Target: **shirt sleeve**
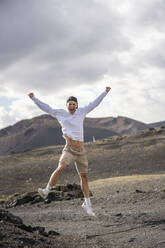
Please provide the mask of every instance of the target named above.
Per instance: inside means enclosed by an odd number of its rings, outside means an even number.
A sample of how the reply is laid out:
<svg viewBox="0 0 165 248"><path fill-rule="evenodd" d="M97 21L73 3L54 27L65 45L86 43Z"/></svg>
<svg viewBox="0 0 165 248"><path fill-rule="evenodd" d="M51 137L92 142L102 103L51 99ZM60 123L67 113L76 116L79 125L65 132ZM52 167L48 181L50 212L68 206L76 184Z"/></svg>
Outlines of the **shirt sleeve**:
<svg viewBox="0 0 165 248"><path fill-rule="evenodd" d="M38 99L34 97L32 97L32 99L37 106L42 110L47 113L53 116L56 116L57 112L58 111L54 109L49 106L49 105L42 102Z"/></svg>
<svg viewBox="0 0 165 248"><path fill-rule="evenodd" d="M103 93L98 96L95 100L91 102L86 106L83 108L85 114L89 113L91 111L100 104L103 99L107 94L107 93L105 90Z"/></svg>

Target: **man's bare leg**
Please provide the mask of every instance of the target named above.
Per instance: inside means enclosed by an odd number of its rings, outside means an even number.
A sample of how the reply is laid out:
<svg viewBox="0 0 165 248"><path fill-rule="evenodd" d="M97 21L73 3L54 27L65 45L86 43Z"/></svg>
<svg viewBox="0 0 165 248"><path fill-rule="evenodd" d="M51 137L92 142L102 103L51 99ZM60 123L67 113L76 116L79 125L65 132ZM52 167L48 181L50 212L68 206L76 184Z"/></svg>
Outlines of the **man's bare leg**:
<svg viewBox="0 0 165 248"><path fill-rule="evenodd" d="M52 187L53 187L56 182L57 182L58 178L61 173L67 166L67 164L63 162L59 162L59 164L57 168L52 174L47 185L47 186Z"/></svg>
<svg viewBox="0 0 165 248"><path fill-rule="evenodd" d="M42 198L46 199L51 189L57 181L59 176L64 169L65 168L67 167L67 164L62 162L59 162L59 164L57 168L52 174L47 185L45 189L43 189L39 188L38 191L38 192Z"/></svg>
<svg viewBox="0 0 165 248"><path fill-rule="evenodd" d="M89 198L89 193L88 178L88 174L86 173L80 173L80 184L85 198Z"/></svg>
<svg viewBox="0 0 165 248"><path fill-rule="evenodd" d="M89 192L88 179L88 174L86 173L81 173L79 174L80 178L80 182L81 186L84 196L85 201L82 205L82 206L86 211L89 215L94 216L95 216L95 212L94 214L91 203L89 196Z"/></svg>

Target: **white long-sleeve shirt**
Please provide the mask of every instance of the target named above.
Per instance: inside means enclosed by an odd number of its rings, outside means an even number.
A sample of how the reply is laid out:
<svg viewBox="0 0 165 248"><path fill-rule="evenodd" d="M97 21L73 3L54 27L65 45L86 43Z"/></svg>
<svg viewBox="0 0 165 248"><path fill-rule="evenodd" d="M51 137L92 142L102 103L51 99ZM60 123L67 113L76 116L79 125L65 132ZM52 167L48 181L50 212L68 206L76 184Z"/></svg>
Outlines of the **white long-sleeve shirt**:
<svg viewBox="0 0 165 248"><path fill-rule="evenodd" d="M107 94L107 93L105 90L103 93L99 95L96 99L87 105L87 106L76 109L76 110L73 115L63 109L54 109L52 108L48 105L42 102L38 99L34 97L32 97L32 99L34 102L40 109L54 117L58 120L62 128L63 137L65 138L67 136L73 140L82 141L84 141L83 127L83 123L85 116L97 106L98 106L103 99Z"/></svg>

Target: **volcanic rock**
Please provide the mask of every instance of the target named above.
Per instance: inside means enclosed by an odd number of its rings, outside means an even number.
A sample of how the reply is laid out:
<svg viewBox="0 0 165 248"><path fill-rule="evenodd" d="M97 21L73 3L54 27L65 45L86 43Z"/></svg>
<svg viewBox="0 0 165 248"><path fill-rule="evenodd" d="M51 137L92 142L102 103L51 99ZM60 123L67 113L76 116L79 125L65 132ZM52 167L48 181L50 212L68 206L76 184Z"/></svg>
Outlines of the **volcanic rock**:
<svg viewBox="0 0 165 248"><path fill-rule="evenodd" d="M28 247L61 247L57 245L60 242L55 241L55 236L59 235L59 233L55 231L51 230L48 232L46 232L44 227L36 226L37 227L28 226L23 223L22 219L18 217L3 209L0 209L0 247L6 248L10 248L10 247L14 248L21 247L19 248ZM54 246L56 242L57 246Z"/></svg>
<svg viewBox="0 0 165 248"><path fill-rule="evenodd" d="M52 189L52 190L49 194L47 200L46 198L45 203L49 203L53 201L70 200L76 198L83 198L83 193L81 189L80 185L74 184L68 184L66 185L58 185ZM36 192L29 192L21 195L15 194L17 195L12 195L9 200L6 201L4 205L5 205L6 208L11 208L19 205L23 205L28 203L30 204L34 204L45 201L39 196L40 195ZM92 193L89 194L92 195Z"/></svg>

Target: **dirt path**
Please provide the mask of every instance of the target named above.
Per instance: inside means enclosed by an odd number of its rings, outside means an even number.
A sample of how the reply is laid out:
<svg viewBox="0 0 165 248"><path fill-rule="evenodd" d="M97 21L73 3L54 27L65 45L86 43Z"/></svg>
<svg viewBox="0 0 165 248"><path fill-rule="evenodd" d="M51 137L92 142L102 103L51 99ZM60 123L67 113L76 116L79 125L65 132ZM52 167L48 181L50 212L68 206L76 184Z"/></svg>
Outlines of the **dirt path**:
<svg viewBox="0 0 165 248"><path fill-rule="evenodd" d="M142 247L149 248L161 248L165 247L165 175L161 175L142 175L98 180L90 183L90 188L93 192L92 203L97 216L95 218L87 216L83 209L81 207L83 200L77 199L66 201L52 202L49 204L39 203L36 205L32 205L16 207L9 211L22 218L25 224L45 226L47 231L54 230L61 234L59 238L68 243L68 247L100 247L104 248L115 247L138 248Z"/></svg>

